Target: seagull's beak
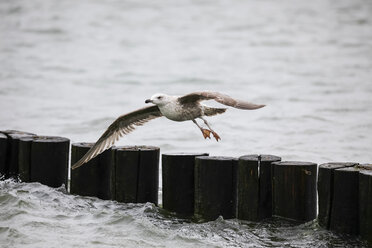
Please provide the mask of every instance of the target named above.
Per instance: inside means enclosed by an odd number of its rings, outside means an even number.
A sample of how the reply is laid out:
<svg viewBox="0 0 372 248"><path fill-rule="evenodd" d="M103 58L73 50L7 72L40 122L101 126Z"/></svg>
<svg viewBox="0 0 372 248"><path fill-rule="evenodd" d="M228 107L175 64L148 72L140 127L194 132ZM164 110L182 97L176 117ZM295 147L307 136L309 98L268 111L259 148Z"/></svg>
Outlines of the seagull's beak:
<svg viewBox="0 0 372 248"><path fill-rule="evenodd" d="M152 100L151 99L147 99L146 98L145 103L152 103Z"/></svg>

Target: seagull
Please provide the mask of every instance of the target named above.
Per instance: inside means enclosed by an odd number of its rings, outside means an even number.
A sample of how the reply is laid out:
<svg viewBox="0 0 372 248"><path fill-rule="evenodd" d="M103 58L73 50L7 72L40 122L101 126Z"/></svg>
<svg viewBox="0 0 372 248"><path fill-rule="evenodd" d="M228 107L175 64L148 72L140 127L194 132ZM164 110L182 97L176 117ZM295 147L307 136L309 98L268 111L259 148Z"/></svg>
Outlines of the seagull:
<svg viewBox="0 0 372 248"><path fill-rule="evenodd" d="M149 99L145 100L145 103L150 103L155 104L148 107L145 107L121 116L114 121L84 156L72 166L72 169L76 169L112 146L118 139L134 130L136 126L140 126L153 119L163 116L173 121L181 122L191 120L201 131L204 138L210 138L211 133L217 141L221 139L219 135L213 130L207 121L203 116L212 116L223 113L228 109L224 108L217 108L211 107L201 104L201 101L208 100L213 100L224 105L245 110L252 110L261 108L265 106L235 99L227 95L216 92L203 91L191 93L183 96L173 96L159 93L154 95ZM201 119L208 128L202 128L195 119Z"/></svg>

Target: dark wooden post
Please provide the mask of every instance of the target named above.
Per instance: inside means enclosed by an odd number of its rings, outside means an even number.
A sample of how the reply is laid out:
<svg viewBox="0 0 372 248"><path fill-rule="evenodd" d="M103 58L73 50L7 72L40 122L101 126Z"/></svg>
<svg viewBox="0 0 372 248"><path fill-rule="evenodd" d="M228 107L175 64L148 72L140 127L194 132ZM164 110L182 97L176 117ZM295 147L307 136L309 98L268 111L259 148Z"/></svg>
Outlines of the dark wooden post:
<svg viewBox="0 0 372 248"><path fill-rule="evenodd" d="M114 179L115 191L115 200L122 202L142 203L149 202L153 203L157 206L158 200L159 174L159 162L160 150L158 147L146 146L124 146L124 147L115 147L115 175Z"/></svg>
<svg viewBox="0 0 372 248"><path fill-rule="evenodd" d="M99 188L101 188L100 172L99 161L99 157L95 157L85 164L77 169L71 170L70 189L70 194L76 194L84 196L93 196L97 197L98 195ZM92 143L73 143L71 146L71 166L75 164L79 159L83 157L94 144Z"/></svg>
<svg viewBox="0 0 372 248"><path fill-rule="evenodd" d="M105 200L114 200L115 194L114 178L115 176L115 152L113 151L114 147L113 147L96 156L99 158L100 176L100 183L101 187L98 190L98 192L97 197L98 197Z"/></svg>
<svg viewBox="0 0 372 248"><path fill-rule="evenodd" d="M325 228L329 229L330 225L330 218L333 200L333 196L334 174L334 170L337 169L349 167L353 167L359 163L347 162L349 163L341 162L333 162L331 163L327 163L319 165L318 188L318 192L319 210L318 219L319 225Z"/></svg>
<svg viewBox="0 0 372 248"><path fill-rule="evenodd" d="M330 218L330 229L337 231L341 233L357 235L359 232L359 214L358 216L359 206L358 202L359 200L359 169L355 167L350 167L346 168L336 169L334 172L334 187L333 200Z"/></svg>
<svg viewBox="0 0 372 248"><path fill-rule="evenodd" d="M156 147L146 146L139 146L140 154L140 158L138 179L138 183L137 202L140 203L150 202L156 205L158 204L159 182L159 168L160 148Z"/></svg>
<svg viewBox="0 0 372 248"><path fill-rule="evenodd" d="M256 221L260 218L258 217L259 197L259 168L258 155L247 155L239 158L238 166L237 171L237 190L238 194L237 198L238 206L237 211L237 215L238 219L248 220L252 221Z"/></svg>
<svg viewBox="0 0 372 248"><path fill-rule="evenodd" d="M193 215L194 211L194 177L195 157L202 156L208 156L208 153L169 153L162 155L162 190L163 208L169 211L179 214L189 216Z"/></svg>
<svg viewBox="0 0 372 248"><path fill-rule="evenodd" d="M6 135L8 139L8 142L7 155L5 167L5 178L13 177L17 177L19 173L18 169L19 165L18 159L19 157L18 153L19 151L19 139L29 137L34 136L36 134L19 131L13 130L7 130L1 132Z"/></svg>
<svg viewBox="0 0 372 248"><path fill-rule="evenodd" d="M102 199L113 199L114 195L113 179L114 175L114 153L112 149L108 149L77 169L71 170L70 193L75 194L86 196L93 196L98 197ZM71 165L75 164L80 158L84 156L87 151L95 144L93 143L73 143L71 147Z"/></svg>
<svg viewBox="0 0 372 248"><path fill-rule="evenodd" d="M22 182L30 182L31 178L31 145L34 138L34 136L30 136L32 137L24 137L19 140L18 162L19 178Z"/></svg>
<svg viewBox="0 0 372 248"><path fill-rule="evenodd" d="M6 135L2 133L0 133L0 178L1 180L4 176L5 178L6 170L6 165L7 153L8 143L8 139Z"/></svg>
<svg viewBox="0 0 372 248"><path fill-rule="evenodd" d="M201 157L196 157L195 162L195 185L194 214L196 218L204 221L213 220L221 215L224 219L234 218L236 215L236 170L238 161L236 158L228 157L213 157L203 156Z"/></svg>
<svg viewBox="0 0 372 248"><path fill-rule="evenodd" d="M304 222L312 220L316 218L317 202L316 179L317 181L317 164L308 162L298 162L287 161L283 162L273 162L273 211L275 215L299 221L304 221Z"/></svg>
<svg viewBox="0 0 372 248"><path fill-rule="evenodd" d="M132 203L137 203L138 178L138 174L139 166L140 151L134 147L129 146L125 147L115 147L115 175L114 179L115 189L115 200L119 202Z"/></svg>
<svg viewBox="0 0 372 248"><path fill-rule="evenodd" d="M280 157L269 155L247 155L239 158L237 177L238 183L237 192L238 190L238 218L245 220L256 221L271 217L272 215L272 182L271 163L282 160Z"/></svg>
<svg viewBox="0 0 372 248"><path fill-rule="evenodd" d="M39 182L48 186L53 187L59 187L63 184L67 187L69 152L70 140L66 138L61 137L47 136L37 136L32 139L31 150L30 154L31 156L31 165L30 181L35 182Z"/></svg>
<svg viewBox="0 0 372 248"><path fill-rule="evenodd" d="M370 246L372 246L372 165L369 165L364 168L365 169L360 171L359 176L359 222L360 234L363 239L367 240Z"/></svg>

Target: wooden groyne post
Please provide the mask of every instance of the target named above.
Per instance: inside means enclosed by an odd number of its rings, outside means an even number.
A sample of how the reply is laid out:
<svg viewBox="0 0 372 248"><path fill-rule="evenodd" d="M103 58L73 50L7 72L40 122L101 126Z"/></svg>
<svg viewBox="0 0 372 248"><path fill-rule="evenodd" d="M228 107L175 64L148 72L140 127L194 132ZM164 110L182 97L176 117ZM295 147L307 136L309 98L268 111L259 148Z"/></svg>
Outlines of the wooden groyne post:
<svg viewBox="0 0 372 248"><path fill-rule="evenodd" d="M272 163L273 167L273 214L278 216L303 222L309 221L316 218L317 206L317 164L309 162L287 161L282 162L276 162Z"/></svg>
<svg viewBox="0 0 372 248"><path fill-rule="evenodd" d="M361 236L371 242L371 234L372 214L371 205L372 199L371 194L370 183L372 180L371 176L372 166L370 165L358 165L351 167L345 167L334 169L334 179L330 194L331 200L331 206L329 214L328 212L329 229L341 233L355 235L361 234Z"/></svg>
<svg viewBox="0 0 372 248"><path fill-rule="evenodd" d="M372 165L368 165L366 166L361 166L362 169L359 174L359 228L360 234L363 239L367 240L370 246L372 246Z"/></svg>
<svg viewBox="0 0 372 248"><path fill-rule="evenodd" d="M23 182L39 182L51 187L60 187L63 183L67 189L69 150L70 141L66 138L53 136L29 136L27 137L23 137L19 139L18 150L18 163L19 179Z"/></svg>
<svg viewBox="0 0 372 248"><path fill-rule="evenodd" d="M120 202L124 202L141 203L150 202L156 205L158 204L159 173L159 164L160 148L152 146L126 146L122 147L117 147L112 150L115 152L115 160L114 164L115 168L115 174L113 180L115 191L115 195L114 199Z"/></svg>
<svg viewBox="0 0 372 248"><path fill-rule="evenodd" d="M215 219L221 215L224 219L236 218L236 171L238 160L237 158L227 157L214 157L202 156L195 158L195 187L194 210L194 214L197 219L206 221Z"/></svg>
<svg viewBox="0 0 372 248"><path fill-rule="evenodd" d="M12 177L15 178L18 176L19 172L19 139L35 136L35 134L31 133L14 130L7 130L5 131L1 131L1 133L6 135L7 139L5 160L5 164L3 166L3 170L2 174L4 175L4 178L8 178Z"/></svg>
<svg viewBox="0 0 372 248"><path fill-rule="evenodd" d="M357 235L359 232L359 218L358 214L359 208L358 198L359 186L359 170L354 167L349 167L347 168L341 168L334 171L333 199L333 202L330 217L330 230L334 230L338 232L349 234Z"/></svg>
<svg viewBox="0 0 372 248"><path fill-rule="evenodd" d="M30 158L30 182L39 182L45 185L52 187L60 187L63 183L67 188L68 170L69 154L70 144L70 140L66 138L62 137L50 136L34 136L31 143Z"/></svg>
<svg viewBox="0 0 372 248"><path fill-rule="evenodd" d="M247 155L239 158L237 173L237 182L238 202L237 215L238 219L253 221L258 221L272 216L272 162L276 162L281 160L281 158L273 155Z"/></svg>
<svg viewBox="0 0 372 248"><path fill-rule="evenodd" d="M24 132L13 130L9 130L0 132L0 172L7 178L12 177L18 179L18 178L23 182L39 182L51 187L59 187L64 184L67 187L69 151L70 140L66 138L53 136L38 136L32 133Z"/></svg>
<svg viewBox="0 0 372 248"><path fill-rule="evenodd" d="M31 182L31 145L33 140L35 136L32 136L28 137L24 137L19 140L18 161L19 179L23 182Z"/></svg>
<svg viewBox="0 0 372 248"><path fill-rule="evenodd" d="M8 143L8 139L6 135L2 133L0 133L0 180L3 176L5 179L6 171L6 165L7 155Z"/></svg>
<svg viewBox="0 0 372 248"><path fill-rule="evenodd" d="M186 216L192 216L194 212L194 179L195 157L208 156L208 153L168 153L166 154L162 154L162 196L163 208L171 212Z"/></svg>
<svg viewBox="0 0 372 248"><path fill-rule="evenodd" d="M87 196L95 196L104 199L116 200L120 202L133 203L153 202L156 206L158 202L159 161L160 151L159 147L145 146L125 146L123 147L113 147L105 151L82 166L71 171L70 192L76 194ZM71 149L71 165L78 161L94 144L92 143L73 143Z"/></svg>
<svg viewBox="0 0 372 248"><path fill-rule="evenodd" d="M334 175L334 171L337 169L352 167L358 164L353 162L334 162L330 163L326 163L319 166L318 187L318 198L319 204L318 202L319 210L318 219L319 225L327 229L331 228L330 227L330 217L333 203Z"/></svg>
<svg viewBox="0 0 372 248"><path fill-rule="evenodd" d="M114 194L113 190L114 162L114 154L111 149L108 149L82 166L71 171L70 192L72 194L76 194L84 196L94 196L105 200L112 199ZM84 156L87 151L95 144L92 143L73 143L71 147L71 165L77 162L80 158Z"/></svg>

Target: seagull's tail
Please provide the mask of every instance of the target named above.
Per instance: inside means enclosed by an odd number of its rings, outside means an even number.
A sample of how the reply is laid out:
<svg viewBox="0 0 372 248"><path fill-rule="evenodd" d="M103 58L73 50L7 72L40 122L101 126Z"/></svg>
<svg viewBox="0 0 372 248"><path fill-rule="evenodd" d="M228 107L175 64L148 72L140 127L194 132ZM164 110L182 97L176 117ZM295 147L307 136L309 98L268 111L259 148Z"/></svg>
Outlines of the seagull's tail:
<svg viewBox="0 0 372 248"><path fill-rule="evenodd" d="M213 116L215 115L224 113L227 109L228 108L215 108L204 106L203 105L204 115L209 116Z"/></svg>

